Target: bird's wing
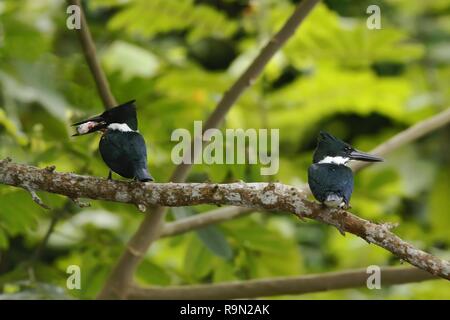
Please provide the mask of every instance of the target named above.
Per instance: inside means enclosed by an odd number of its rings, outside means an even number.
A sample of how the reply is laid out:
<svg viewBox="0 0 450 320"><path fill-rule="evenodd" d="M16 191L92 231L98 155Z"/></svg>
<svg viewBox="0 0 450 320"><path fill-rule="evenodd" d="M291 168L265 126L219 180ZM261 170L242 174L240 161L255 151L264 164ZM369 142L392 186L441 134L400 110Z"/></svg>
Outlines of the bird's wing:
<svg viewBox="0 0 450 320"><path fill-rule="evenodd" d="M349 202L353 189L353 175L351 169L343 165L323 164L312 164L308 170L308 182L311 190L316 199L322 202L325 200L324 197L326 193L331 192L343 197L346 203Z"/></svg>
<svg viewBox="0 0 450 320"><path fill-rule="evenodd" d="M146 164L147 160L147 153L145 141L141 134L137 132L128 132L127 135L130 138L124 146L125 151L129 156L132 161L136 163L140 163L142 162Z"/></svg>
<svg viewBox="0 0 450 320"><path fill-rule="evenodd" d="M137 132L123 132L121 133L109 133L105 135L109 142L114 148L114 153L117 153L117 156L125 157L132 162L139 162L143 161L146 162L147 157L147 153L145 141L142 136L142 135ZM124 135L127 138L124 142Z"/></svg>
<svg viewBox="0 0 450 320"><path fill-rule="evenodd" d="M125 177L132 178L135 174L136 169L147 167L147 153L144 138L137 132L108 132L101 137L100 146L100 152L106 164L115 172Z"/></svg>
<svg viewBox="0 0 450 320"><path fill-rule="evenodd" d="M101 138L99 148L100 146L100 151L102 155L105 160L115 161L121 159L125 155L125 151L123 145L119 139L119 136L112 132L106 132Z"/></svg>

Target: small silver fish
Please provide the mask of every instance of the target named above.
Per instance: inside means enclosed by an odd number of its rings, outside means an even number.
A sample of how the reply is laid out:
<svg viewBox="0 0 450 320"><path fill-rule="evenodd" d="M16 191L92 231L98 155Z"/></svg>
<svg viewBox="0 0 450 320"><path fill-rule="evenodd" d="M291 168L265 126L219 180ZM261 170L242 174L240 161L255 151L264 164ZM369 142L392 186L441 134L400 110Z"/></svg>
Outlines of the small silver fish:
<svg viewBox="0 0 450 320"><path fill-rule="evenodd" d="M78 134L80 134L80 135L88 133L89 131L97 125L98 125L98 123L93 121L88 121L88 122L80 124L76 129Z"/></svg>

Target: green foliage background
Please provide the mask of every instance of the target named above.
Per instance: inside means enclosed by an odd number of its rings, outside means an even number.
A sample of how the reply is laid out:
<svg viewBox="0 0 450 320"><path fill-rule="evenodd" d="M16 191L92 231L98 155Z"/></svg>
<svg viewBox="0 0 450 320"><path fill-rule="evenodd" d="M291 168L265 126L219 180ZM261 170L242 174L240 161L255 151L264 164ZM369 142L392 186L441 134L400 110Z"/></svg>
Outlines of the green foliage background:
<svg viewBox="0 0 450 320"><path fill-rule="evenodd" d="M324 129L367 151L401 130L448 107L450 103L450 2L443 0L413 1L408 0L358 1L327 0L317 6L297 33L269 64L261 77L242 97L228 115L223 128L280 128L280 171L273 177L260 176L258 165L195 165L188 181L277 181L298 186L305 182L318 131ZM118 102L137 98L141 134L145 136L149 150L149 168L157 181L166 181L172 171L170 134L176 128L193 129L193 121L206 119L223 93L258 53L259 49L291 13L296 1L280 0L85 0L88 18L100 59ZM98 136L71 138L71 121L102 112L102 105L74 32L66 28L66 3L60 0L7 0L0 2L0 158L12 157L14 161L41 166L56 165L57 170L106 176L107 170L98 153ZM203 283L316 273L379 265L401 265L400 261L387 252L352 235L342 237L335 229L312 222L303 223L287 214L267 214L255 212L246 217L194 232L160 240L152 246L136 275L136 282L146 285L164 285ZM53 208L65 208L47 247L36 262L31 259L47 228L52 214L37 206L24 191L0 185L0 290L5 296L25 298L93 298L132 234L142 219L142 214L131 206L94 201L91 208L80 209L58 196L42 194L42 199ZM357 173L352 211L367 219L401 223L396 231L401 237L440 257L450 259L449 177L449 130L448 126L390 154L384 163ZM360 288L289 297L307 299L392 299L450 299L449 283L441 280L372 290ZM82 272L82 290L65 290L67 265L80 265ZM382 30L368 30L366 9L371 3L381 6ZM192 208L171 209L168 219L173 220L212 209L209 205ZM30 281L30 269L34 270L34 282Z"/></svg>

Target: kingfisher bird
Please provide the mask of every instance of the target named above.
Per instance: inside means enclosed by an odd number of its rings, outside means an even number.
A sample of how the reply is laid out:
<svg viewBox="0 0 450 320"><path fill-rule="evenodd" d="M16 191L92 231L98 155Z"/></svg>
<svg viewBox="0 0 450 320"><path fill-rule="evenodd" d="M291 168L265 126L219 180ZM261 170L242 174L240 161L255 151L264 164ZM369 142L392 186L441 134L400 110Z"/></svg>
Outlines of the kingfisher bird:
<svg viewBox="0 0 450 320"><path fill-rule="evenodd" d="M371 162L379 162L384 160L382 158L362 152L357 150L347 143L337 138L326 132L321 131L319 135L317 147L313 156L313 163L308 170L308 183L314 197L320 202L328 207L348 209L354 183L353 178L353 172L346 164L351 160L355 160Z"/></svg>
<svg viewBox="0 0 450 320"><path fill-rule="evenodd" d="M79 136L99 131L103 133L99 143L99 149L103 160L110 169L108 179L112 179L112 171L123 177L144 182L154 181L147 168L147 153L145 141L141 134L137 131L138 125L135 100L132 100L107 110L100 115L73 124L76 128L77 133L72 136Z"/></svg>

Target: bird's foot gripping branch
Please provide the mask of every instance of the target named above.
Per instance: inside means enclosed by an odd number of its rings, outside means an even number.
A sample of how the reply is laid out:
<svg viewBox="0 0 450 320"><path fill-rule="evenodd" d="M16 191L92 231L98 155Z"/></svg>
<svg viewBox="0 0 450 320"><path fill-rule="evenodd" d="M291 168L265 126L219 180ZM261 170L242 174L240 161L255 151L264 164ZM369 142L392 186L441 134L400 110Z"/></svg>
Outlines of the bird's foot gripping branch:
<svg viewBox="0 0 450 320"><path fill-rule="evenodd" d="M391 232L392 224L377 224L358 217L349 212L339 209L326 208L320 204L308 200L306 192L293 187L278 183L237 183L223 184L201 183L151 183L114 181L88 176L79 175L71 173L63 173L15 163L8 159L0 161L0 183L25 189L37 197L36 191L43 191L63 195L74 199L85 198L134 204L138 206L148 206L155 205L175 207L203 204L230 205L273 211L289 212L297 216L311 219L336 227L343 232L349 232L369 242L377 245L389 251L401 259L417 267L437 276L450 280L450 262L431 255L414 247Z"/></svg>

